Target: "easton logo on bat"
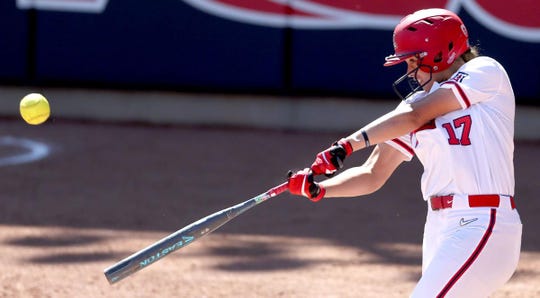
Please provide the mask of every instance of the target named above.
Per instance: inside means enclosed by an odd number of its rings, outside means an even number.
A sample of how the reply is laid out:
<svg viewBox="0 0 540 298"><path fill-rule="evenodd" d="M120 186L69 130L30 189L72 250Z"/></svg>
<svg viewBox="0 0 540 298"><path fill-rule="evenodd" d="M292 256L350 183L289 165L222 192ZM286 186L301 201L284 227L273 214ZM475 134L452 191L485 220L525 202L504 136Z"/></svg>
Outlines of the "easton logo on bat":
<svg viewBox="0 0 540 298"><path fill-rule="evenodd" d="M429 7L439 7L458 12L463 9L484 26L497 33L506 37L527 42L540 42L540 22L533 1L519 1L510 5L505 1L473 0L419 0L395 1L390 5L383 1L363 0L298 0L286 1L264 0L181 0L207 13L228 19L251 24L274 27L290 27L300 29L325 29L368 28L386 30L393 30L395 26L406 13Z"/></svg>
<svg viewBox="0 0 540 298"><path fill-rule="evenodd" d="M172 244L172 245L161 250L155 254L142 261L138 262L141 267L145 267L151 264L170 253L188 244L193 241L194 237L192 236L182 236L182 240L176 243Z"/></svg>
<svg viewBox="0 0 540 298"><path fill-rule="evenodd" d="M272 188L260 195L236 205L214 213L199 220L168 236L148 247L115 264L104 271L106 277L111 284L115 283L139 270L144 268L160 259L196 240L200 239L201 236L213 231L237 216L257 205L252 202L262 198L267 199L278 195L284 192L288 189L288 181ZM186 234L196 235L196 233L200 233L199 237L191 236L183 236ZM178 241L181 237L183 240ZM157 249L158 253L154 253ZM229 212L235 210L235 212ZM143 261L138 260L143 259Z"/></svg>

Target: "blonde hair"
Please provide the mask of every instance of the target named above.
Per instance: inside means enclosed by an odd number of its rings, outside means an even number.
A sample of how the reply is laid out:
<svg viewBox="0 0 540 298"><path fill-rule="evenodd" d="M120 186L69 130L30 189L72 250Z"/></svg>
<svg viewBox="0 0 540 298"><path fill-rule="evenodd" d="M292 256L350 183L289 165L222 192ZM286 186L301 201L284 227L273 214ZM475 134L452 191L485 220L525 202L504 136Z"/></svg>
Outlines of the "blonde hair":
<svg viewBox="0 0 540 298"><path fill-rule="evenodd" d="M465 52L461 55L461 58L466 62L467 62L479 56L479 50L476 46L472 46Z"/></svg>

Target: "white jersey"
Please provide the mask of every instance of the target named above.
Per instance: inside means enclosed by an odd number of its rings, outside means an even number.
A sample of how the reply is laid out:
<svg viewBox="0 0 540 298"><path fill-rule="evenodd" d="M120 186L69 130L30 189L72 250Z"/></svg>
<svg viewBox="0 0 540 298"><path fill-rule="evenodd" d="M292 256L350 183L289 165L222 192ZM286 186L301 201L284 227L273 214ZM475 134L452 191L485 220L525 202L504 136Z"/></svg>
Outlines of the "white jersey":
<svg viewBox="0 0 540 298"><path fill-rule="evenodd" d="M439 117L408 135L386 142L406 155L409 161L416 153L424 168L421 185L423 196L425 200L433 196L456 194L495 194L514 195L513 141L514 129L515 99L507 73L497 61L488 57L478 57L464 64L449 80L433 86L430 93L439 88L447 88L453 91L462 108ZM426 92L421 91L406 99L402 104L413 102L425 96Z"/></svg>

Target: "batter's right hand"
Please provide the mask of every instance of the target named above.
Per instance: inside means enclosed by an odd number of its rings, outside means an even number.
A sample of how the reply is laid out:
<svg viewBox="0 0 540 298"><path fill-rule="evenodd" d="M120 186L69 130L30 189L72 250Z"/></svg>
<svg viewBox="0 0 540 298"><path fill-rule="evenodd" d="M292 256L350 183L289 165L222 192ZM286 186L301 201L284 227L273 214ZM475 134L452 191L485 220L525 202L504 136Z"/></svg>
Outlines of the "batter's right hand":
<svg viewBox="0 0 540 298"><path fill-rule="evenodd" d="M311 167L312 170L315 175L319 175L324 174L330 176L334 174L337 170L343 167L343 162L346 157L350 155L353 151L352 145L349 142L342 139L334 144L329 148L317 154L316 158Z"/></svg>
<svg viewBox="0 0 540 298"><path fill-rule="evenodd" d="M306 197L312 201L316 202L322 199L326 192L324 188L320 185L314 181L312 171L308 168L294 173L291 171L288 172L288 188L290 193L296 195L301 195Z"/></svg>

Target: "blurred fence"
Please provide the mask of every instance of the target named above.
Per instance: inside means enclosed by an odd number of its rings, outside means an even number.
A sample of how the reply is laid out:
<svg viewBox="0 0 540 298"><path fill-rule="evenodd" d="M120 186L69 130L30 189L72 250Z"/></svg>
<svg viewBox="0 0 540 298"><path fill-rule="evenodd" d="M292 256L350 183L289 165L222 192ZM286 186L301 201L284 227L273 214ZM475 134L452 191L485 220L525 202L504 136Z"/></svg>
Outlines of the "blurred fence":
<svg viewBox="0 0 540 298"><path fill-rule="evenodd" d="M483 54L496 58L505 66L512 80L519 103L535 103L540 97L540 69L538 61L525 59L540 53L540 18L532 1L520 0L509 6L507 1L393 1L299 0L281 1L259 0L170 0L148 1L112 0L0 0L0 82L11 84L53 84L67 86L111 86L123 88L161 88L188 91L255 92L279 94L307 94L383 97L393 97L391 83L404 71L403 67L382 68L384 57L392 52L392 29L402 16L416 9L434 6L445 7L458 12L468 26L473 44L479 44Z"/></svg>

